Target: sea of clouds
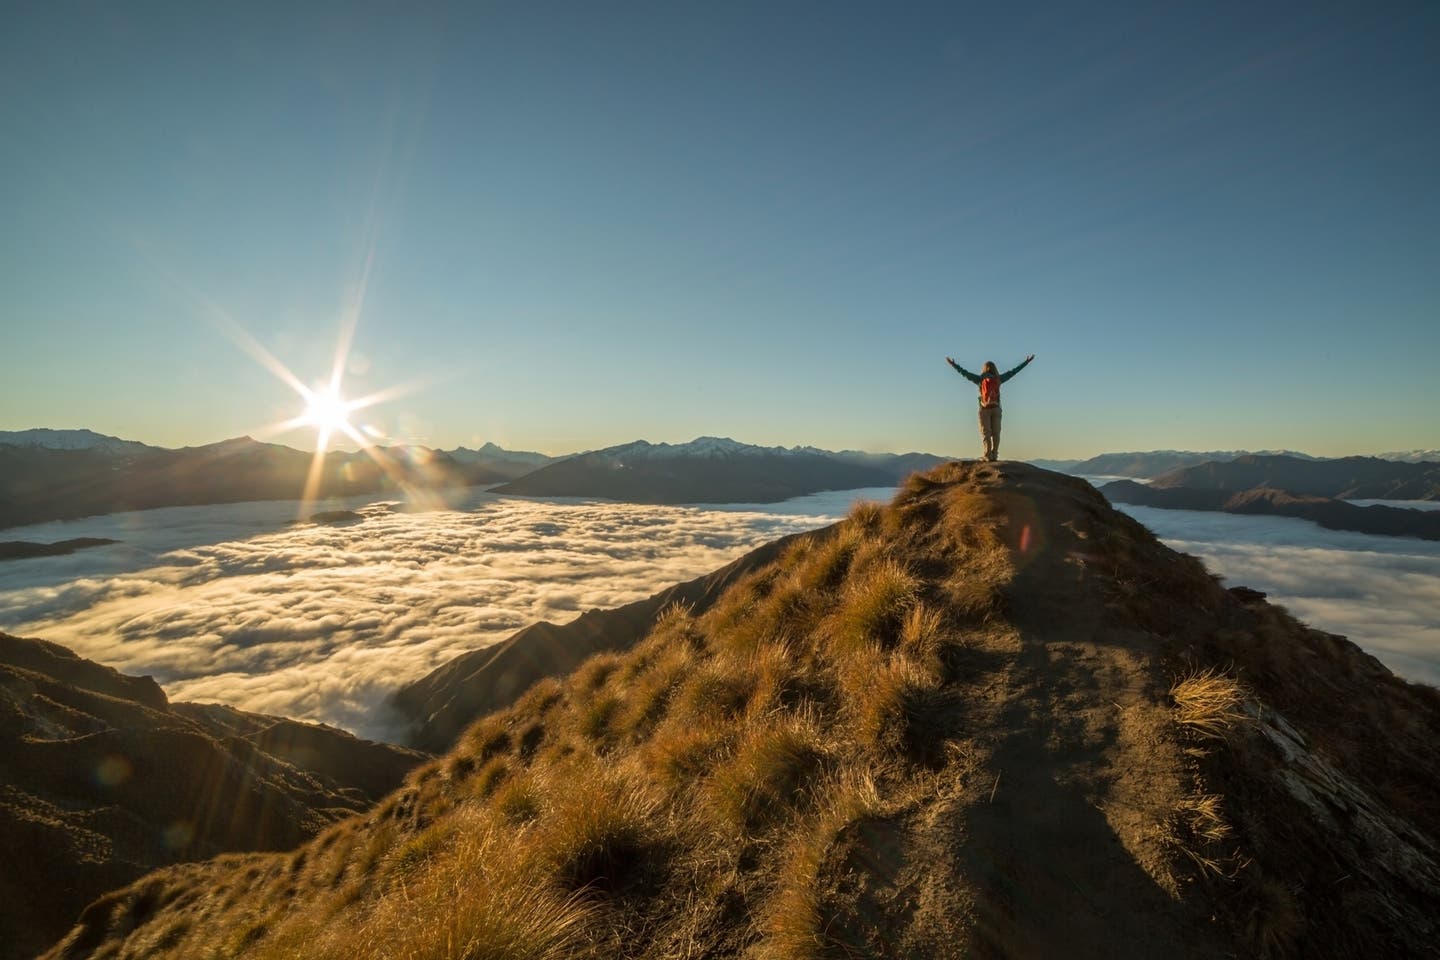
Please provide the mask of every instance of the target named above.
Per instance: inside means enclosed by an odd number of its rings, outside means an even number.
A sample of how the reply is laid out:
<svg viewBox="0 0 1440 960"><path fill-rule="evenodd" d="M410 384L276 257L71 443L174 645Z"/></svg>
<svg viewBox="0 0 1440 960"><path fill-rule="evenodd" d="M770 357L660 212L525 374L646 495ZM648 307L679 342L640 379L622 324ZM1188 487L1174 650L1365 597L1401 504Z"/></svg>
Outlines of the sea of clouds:
<svg viewBox="0 0 1440 960"><path fill-rule="evenodd" d="M349 502L365 519L342 525L294 524L296 503L240 504L155 510L3 531L3 538L46 542L83 536L110 537L123 543L56 557L0 564L0 631L51 640L129 674L153 674L174 700L219 701L248 710L331 723L370 737L395 738L399 729L384 705L390 692L459 654L488 645L537 620L567 621L586 609L624 604L717 568L767 540L834 522L858 499L889 499L890 489L824 493L775 505L727 507L654 507L587 501L503 499L479 493L457 509L409 512L394 504ZM1323 530L1303 520L1124 507L1171 545L1200 557L1230 583L1255 587L1317 627L1349 636L1404 677L1440 684L1440 543Z"/></svg>
<svg viewBox="0 0 1440 960"><path fill-rule="evenodd" d="M77 537L106 537L123 542L66 556L0 564L0 630L48 639L128 674L153 674L173 700L220 701L247 710L327 722L370 737L393 738L397 732L384 704L388 694L459 654L489 645L538 620L567 621L587 609L618 606L715 569L764 542L839 520L857 498L891 495L883 488L813 495L777 505L730 507L657 507L586 501L533 501L480 495L460 509L408 512L394 504L350 502L365 519L339 525L294 524L297 503L269 503L173 508L6 530L4 538L49 542Z"/></svg>
<svg viewBox="0 0 1440 960"><path fill-rule="evenodd" d="M1224 577L1227 585L1244 585L1266 592L1271 599L1311 626L1349 637L1402 677L1440 686L1440 542L1329 530L1296 518L1252 516L1122 505L1121 509L1135 517L1169 545L1203 559L1210 570ZM1391 505L1433 509L1440 506L1387 501Z"/></svg>

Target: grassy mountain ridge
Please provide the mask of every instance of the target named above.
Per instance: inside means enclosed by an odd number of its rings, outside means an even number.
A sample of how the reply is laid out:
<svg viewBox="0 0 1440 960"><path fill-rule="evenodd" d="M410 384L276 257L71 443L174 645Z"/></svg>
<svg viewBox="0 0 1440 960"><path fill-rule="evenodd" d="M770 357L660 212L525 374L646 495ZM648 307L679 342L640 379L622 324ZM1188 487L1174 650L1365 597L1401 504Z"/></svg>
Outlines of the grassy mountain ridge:
<svg viewBox="0 0 1440 960"><path fill-rule="evenodd" d="M673 606L634 647L595 655L567 678L541 680L512 705L475 722L448 755L419 770L374 810L339 824L289 854L235 856L160 871L95 902L50 957L457 958L548 957L1276 957L1427 956L1440 929L1440 794L1433 745L1440 730L1440 694L1398 679L1348 641L1305 628L1252 593L1226 591L1194 560L1166 548L1082 481L1018 464L953 464L910 478L890 506L863 505L828 536L803 536L737 581L702 615Z"/></svg>

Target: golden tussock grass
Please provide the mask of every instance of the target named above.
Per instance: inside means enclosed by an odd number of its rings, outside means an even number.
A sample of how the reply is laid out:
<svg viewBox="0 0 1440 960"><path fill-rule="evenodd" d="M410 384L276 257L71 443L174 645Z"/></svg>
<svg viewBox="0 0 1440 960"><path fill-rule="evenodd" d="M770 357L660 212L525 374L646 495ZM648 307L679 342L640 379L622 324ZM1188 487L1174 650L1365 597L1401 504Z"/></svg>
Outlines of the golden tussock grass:
<svg viewBox="0 0 1440 960"><path fill-rule="evenodd" d="M844 580L856 551L862 539L857 529L847 525L811 552L798 572L800 587L808 593L819 595L832 591Z"/></svg>
<svg viewBox="0 0 1440 960"><path fill-rule="evenodd" d="M851 824L883 812L880 796L873 778L863 771L847 771L836 776L817 790L819 797L813 823L798 831L777 872L774 888L759 925L762 938L754 954L763 960L818 960L829 953L825 935L824 899L822 873L839 833Z"/></svg>
<svg viewBox="0 0 1440 960"><path fill-rule="evenodd" d="M667 724L647 743L641 756L655 781L663 787L672 790L688 788L711 769L717 759L728 750L729 741L722 728L714 725Z"/></svg>
<svg viewBox="0 0 1440 960"><path fill-rule="evenodd" d="M829 627L832 643L841 655L871 643L890 645L898 638L901 622L905 614L918 598L919 581L896 561L886 559L877 561L853 573L842 592L839 605L830 619Z"/></svg>
<svg viewBox="0 0 1440 960"><path fill-rule="evenodd" d="M1246 697L1244 690L1237 681L1212 668L1190 672L1176 681L1168 691L1174 703L1176 721L1186 729L1206 738L1224 738L1233 725L1247 720L1247 716L1241 709Z"/></svg>
<svg viewBox="0 0 1440 960"><path fill-rule="evenodd" d="M825 739L808 717L780 716L766 724L757 724L748 729L730 758L716 769L708 785L711 804L722 823L752 832L759 831L807 804L815 778L823 773L829 759Z"/></svg>
<svg viewBox="0 0 1440 960"><path fill-rule="evenodd" d="M715 658L700 663L675 695L674 708L678 714L694 722L715 722L735 717L744 710L755 688L755 677L738 662L727 658Z"/></svg>
<svg viewBox="0 0 1440 960"><path fill-rule="evenodd" d="M541 797L533 778L528 774L518 774L506 780L497 787L491 798L491 805L500 818L511 824L522 824L535 819L540 813Z"/></svg>
<svg viewBox="0 0 1440 960"><path fill-rule="evenodd" d="M867 535L878 533L882 529L885 515L885 506L879 502L866 500L860 500L853 505L847 517L849 523Z"/></svg>
<svg viewBox="0 0 1440 960"><path fill-rule="evenodd" d="M593 692L602 687L609 678L623 662L623 655L613 652L596 653L585 661L572 675L569 685L572 691Z"/></svg>
<svg viewBox="0 0 1440 960"><path fill-rule="evenodd" d="M566 892L645 893L656 891L663 880L669 843L660 806L643 787L643 779L633 778L623 782L616 774L592 763L578 763L559 773L552 783L556 787L528 845L525 855Z"/></svg>
<svg viewBox="0 0 1440 960"><path fill-rule="evenodd" d="M901 622L899 634L899 649L916 663L937 674L941 673L942 654L945 647L951 640L942 614L939 610L920 602L909 609Z"/></svg>
<svg viewBox="0 0 1440 960"><path fill-rule="evenodd" d="M644 739L664 717L676 693L684 682L693 665L694 655L692 650L679 644L671 643L650 653L645 669L635 674L625 689L620 711L614 719L615 730L622 736L632 741Z"/></svg>
<svg viewBox="0 0 1440 960"><path fill-rule="evenodd" d="M453 842L434 852L420 871L382 896L351 909L361 914L312 932L298 943L292 937L277 938L260 957L287 956L285 939L305 949L299 956L360 960L385 957L400 960L507 960L572 957L582 942L589 910L572 896L532 882L524 857L518 855L514 835L490 821L484 813L470 810L454 817Z"/></svg>
<svg viewBox="0 0 1440 960"><path fill-rule="evenodd" d="M939 675L905 656L897 655L887 659L873 660L868 664L857 658L842 673L842 698L850 718L856 741L883 756L899 754L911 760L929 763L939 759L945 730L941 721L945 704Z"/></svg>

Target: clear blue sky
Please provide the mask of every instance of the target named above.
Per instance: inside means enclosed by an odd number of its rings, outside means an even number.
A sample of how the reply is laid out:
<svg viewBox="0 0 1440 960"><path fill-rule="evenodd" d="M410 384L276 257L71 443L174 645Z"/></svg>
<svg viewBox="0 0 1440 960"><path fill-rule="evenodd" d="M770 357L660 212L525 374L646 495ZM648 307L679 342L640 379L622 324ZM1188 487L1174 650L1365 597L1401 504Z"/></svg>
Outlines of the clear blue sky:
<svg viewBox="0 0 1440 960"><path fill-rule="evenodd" d="M345 310L370 265L346 393L422 381L422 388L364 412L386 435L446 447L485 440L560 453L638 438L675 441L716 433L756 443L966 453L977 451L972 388L943 364L1039 360L1005 388L1007 457L1082 456L1108 450L1290 447L1324 455L1440 445L1440 3L1337 3L551 3L23 3L8 4L0 50L0 428L80 427L168 446L212 442L297 413L297 397L238 348L211 317L222 310L308 382L324 379ZM279 438L299 447L314 441L302 430Z"/></svg>

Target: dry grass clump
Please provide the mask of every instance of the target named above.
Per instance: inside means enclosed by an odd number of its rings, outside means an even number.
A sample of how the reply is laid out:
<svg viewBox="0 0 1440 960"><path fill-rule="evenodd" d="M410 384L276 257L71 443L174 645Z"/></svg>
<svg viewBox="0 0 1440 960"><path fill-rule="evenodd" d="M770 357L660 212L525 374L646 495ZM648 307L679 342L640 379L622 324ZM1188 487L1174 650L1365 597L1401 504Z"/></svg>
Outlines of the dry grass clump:
<svg viewBox="0 0 1440 960"><path fill-rule="evenodd" d="M852 716L858 741L886 754L898 752L916 761L930 762L939 758L946 731L944 721L945 699L935 675L903 657L897 657L871 671L850 670L846 678L845 701Z"/></svg>
<svg viewBox="0 0 1440 960"><path fill-rule="evenodd" d="M498 816L508 823L518 825L535 819L540 814L540 796L534 781L529 775L521 774L510 778L499 785L492 795L491 804Z"/></svg>
<svg viewBox="0 0 1440 960"><path fill-rule="evenodd" d="M577 707L576 728L583 737L606 746L615 739L616 731L611 726L621 706L621 700L615 693L607 691L594 697L587 702Z"/></svg>
<svg viewBox="0 0 1440 960"><path fill-rule="evenodd" d="M457 755L470 758L476 766L482 765L492 757L511 750L512 744L510 733L506 727L503 715L494 714L477 721L462 735L455 751Z"/></svg>
<svg viewBox="0 0 1440 960"><path fill-rule="evenodd" d="M803 807L810 795L810 786L823 771L828 760L824 739L809 718L791 716L769 725L752 727L736 749L733 756L713 774L709 785L712 804L719 817L731 826L757 831L777 821L795 809Z"/></svg>
<svg viewBox="0 0 1440 960"><path fill-rule="evenodd" d="M1233 879L1243 866L1236 851L1226 851L1220 846L1232 837L1232 829L1223 814L1221 795L1197 793L1181 798L1177 803L1161 835L1162 842L1183 854L1205 875Z"/></svg>
<svg viewBox="0 0 1440 960"><path fill-rule="evenodd" d="M622 655L614 652L606 652L593 655L578 668L571 677L570 683L572 690L584 692L599 690L622 663L623 659Z"/></svg>
<svg viewBox="0 0 1440 960"><path fill-rule="evenodd" d="M879 502L866 500L856 501L848 515L848 519L851 524L868 535L877 533L882 529L885 515L885 506Z"/></svg>
<svg viewBox="0 0 1440 960"><path fill-rule="evenodd" d="M615 730L634 741L647 737L664 716L677 692L693 667L694 652L687 647L672 643L651 655L646 668L634 676L624 693L620 712L614 719Z"/></svg>
<svg viewBox="0 0 1440 960"><path fill-rule="evenodd" d="M642 757L656 782L667 789L675 790L687 787L706 774L726 748L728 743L720 728L712 725L668 724L654 735L646 746Z"/></svg>
<svg viewBox="0 0 1440 960"><path fill-rule="evenodd" d="M817 960L828 955L831 945L826 942L822 871L840 832L861 819L878 815L883 807L874 779L864 772L851 772L836 777L822 788L814 824L809 830L799 831L776 876L775 888L760 924L763 939L756 952L757 957L768 960Z"/></svg>
<svg viewBox="0 0 1440 960"><path fill-rule="evenodd" d="M734 717L744 710L755 688L755 677L740 664L728 659L709 659L698 667L674 696L675 712L696 722L714 722Z"/></svg>
<svg viewBox="0 0 1440 960"><path fill-rule="evenodd" d="M533 684L516 702L509 712L513 716L526 716L538 719L560 703L563 697L562 687L559 681L552 677L545 677Z"/></svg>
<svg viewBox="0 0 1440 960"><path fill-rule="evenodd" d="M1005 506L991 495L962 488L956 488L945 495L941 520L941 532L950 547L963 553L995 551L1003 545L997 529L1005 520Z"/></svg>
<svg viewBox="0 0 1440 960"><path fill-rule="evenodd" d="M1169 692L1175 706L1176 721L1185 728L1203 737L1217 739L1224 738L1230 727L1248 718L1241 708L1245 699L1245 692L1237 681L1212 668L1190 672L1175 682Z"/></svg>
<svg viewBox="0 0 1440 960"><path fill-rule="evenodd" d="M662 831L660 809L636 781L625 785L593 764L564 771L556 782L564 787L540 821L529 854L562 890L573 892L589 891L616 894L654 892L663 883L669 844Z"/></svg>
<svg viewBox="0 0 1440 960"><path fill-rule="evenodd" d="M899 649L916 663L926 668L940 674L944 649L950 641L944 618L940 611L923 603L918 603L907 611L900 625L899 638Z"/></svg>
<svg viewBox="0 0 1440 960"><path fill-rule="evenodd" d="M832 591L844 580L862 538L855 527L847 525L817 548L810 552L806 562L799 570L799 584L804 591L816 595Z"/></svg>
<svg viewBox="0 0 1440 960"><path fill-rule="evenodd" d="M894 560L880 560L863 569L852 573L842 594L840 605L831 618L831 638L838 652L842 654L861 649L870 644L890 645L898 636L903 616L917 600L919 581Z"/></svg>
<svg viewBox="0 0 1440 960"><path fill-rule="evenodd" d="M426 870L407 883L402 895L392 894L365 904L365 919L359 925L335 924L330 930L339 935L309 942L302 954L355 960L386 957L401 960L519 960L523 958L561 958L573 956L582 945L590 912L574 898L531 881L510 837L480 815L467 815L456 824L454 844Z"/></svg>
<svg viewBox="0 0 1440 960"><path fill-rule="evenodd" d="M511 772L509 758L497 756L492 758L473 775L472 788L477 796L483 799L492 796L500 785L509 777Z"/></svg>

